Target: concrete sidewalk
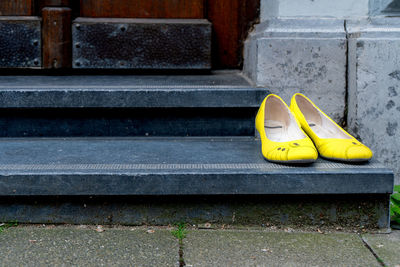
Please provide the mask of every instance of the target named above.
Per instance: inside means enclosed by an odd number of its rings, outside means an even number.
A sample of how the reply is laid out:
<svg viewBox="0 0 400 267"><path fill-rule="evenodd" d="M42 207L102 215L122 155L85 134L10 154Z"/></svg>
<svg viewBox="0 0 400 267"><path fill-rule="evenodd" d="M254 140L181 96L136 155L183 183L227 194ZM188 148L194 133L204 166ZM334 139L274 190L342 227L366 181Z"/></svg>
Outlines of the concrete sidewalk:
<svg viewBox="0 0 400 267"><path fill-rule="evenodd" d="M400 266L400 231L395 231L389 234L326 233L318 232L302 232L289 229L282 231L268 229L248 230L199 230L194 228L186 230L186 236L181 243L171 232L175 228L159 227L127 227L97 228L93 226L41 226L21 226L5 229L0 235L0 266L177 266L184 261L187 266Z"/></svg>

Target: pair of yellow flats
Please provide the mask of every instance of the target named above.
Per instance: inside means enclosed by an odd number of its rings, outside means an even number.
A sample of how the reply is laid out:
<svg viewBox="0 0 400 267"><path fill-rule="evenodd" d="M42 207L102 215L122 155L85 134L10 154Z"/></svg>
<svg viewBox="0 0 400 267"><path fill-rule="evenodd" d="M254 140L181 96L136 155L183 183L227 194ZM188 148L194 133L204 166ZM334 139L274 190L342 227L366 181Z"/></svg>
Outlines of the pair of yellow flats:
<svg viewBox="0 0 400 267"><path fill-rule="evenodd" d="M256 118L256 128L259 133L261 139L263 156L269 161L283 163L313 163L317 158L319 153L321 157L328 159L349 162L358 162L367 161L372 158L373 154L371 150L353 137L339 126L316 106L310 99L299 93L292 96L290 109L286 104L279 96L272 94L268 95L262 103Z"/></svg>

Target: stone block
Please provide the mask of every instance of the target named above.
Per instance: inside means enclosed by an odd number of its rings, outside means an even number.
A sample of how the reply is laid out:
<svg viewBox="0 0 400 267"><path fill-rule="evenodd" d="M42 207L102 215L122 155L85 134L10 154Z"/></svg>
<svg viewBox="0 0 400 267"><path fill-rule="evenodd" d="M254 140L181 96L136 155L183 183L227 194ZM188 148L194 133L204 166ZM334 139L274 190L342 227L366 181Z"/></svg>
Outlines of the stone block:
<svg viewBox="0 0 400 267"><path fill-rule="evenodd" d="M349 35L349 106L348 114L349 130L366 144L370 146L377 158L395 171L395 184L400 184L400 77L400 56L399 52L400 42L400 18L377 18L367 21L353 21L347 23Z"/></svg>
<svg viewBox="0 0 400 267"><path fill-rule="evenodd" d="M333 17L340 18L344 17L365 16L368 14L370 2L386 1L386 2L391 0L338 0L334 1L326 0L317 0L319 1L309 0L261 0L261 19L262 21L271 17L271 16L280 17Z"/></svg>
<svg viewBox="0 0 400 267"><path fill-rule="evenodd" d="M254 81L257 86L267 87L271 92L280 95L288 104L292 95L297 92L303 93L312 99L319 107L332 116L334 120L340 121L344 118L346 89L346 63L347 43L343 20L327 19L272 19L258 25L245 44L245 56L244 73Z"/></svg>

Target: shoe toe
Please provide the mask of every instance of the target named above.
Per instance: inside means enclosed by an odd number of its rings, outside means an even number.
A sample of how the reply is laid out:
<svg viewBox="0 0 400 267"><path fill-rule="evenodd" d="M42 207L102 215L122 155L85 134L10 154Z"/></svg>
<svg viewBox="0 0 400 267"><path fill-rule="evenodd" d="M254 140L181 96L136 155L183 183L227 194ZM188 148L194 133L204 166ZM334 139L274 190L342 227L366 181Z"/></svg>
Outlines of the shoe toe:
<svg viewBox="0 0 400 267"><path fill-rule="evenodd" d="M372 151L369 148L357 141L351 140L344 140L338 139L336 140L330 140L321 146L319 147L319 151L322 156L328 158L336 160L351 161L362 161L369 160L373 155Z"/></svg>
<svg viewBox="0 0 400 267"><path fill-rule="evenodd" d="M316 160L318 156L318 154L314 148L313 147L303 146L299 146L301 147L293 148L288 149L287 158L290 161L304 161L302 160L311 161Z"/></svg>
<svg viewBox="0 0 400 267"><path fill-rule="evenodd" d="M367 160L371 158L372 158L373 154L371 150L367 147L363 145L359 144L361 145L353 146L349 147L346 152L347 159L352 160L358 160L356 159L363 160Z"/></svg>

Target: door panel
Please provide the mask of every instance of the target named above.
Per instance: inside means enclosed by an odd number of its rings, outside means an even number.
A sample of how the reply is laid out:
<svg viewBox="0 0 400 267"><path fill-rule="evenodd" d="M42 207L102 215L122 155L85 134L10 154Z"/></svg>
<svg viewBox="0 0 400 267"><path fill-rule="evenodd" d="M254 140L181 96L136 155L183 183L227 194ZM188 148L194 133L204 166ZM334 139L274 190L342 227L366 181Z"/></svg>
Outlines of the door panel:
<svg viewBox="0 0 400 267"><path fill-rule="evenodd" d="M211 24L204 17L204 0L80 0L80 17L74 21L73 34L73 68L132 69L211 69Z"/></svg>
<svg viewBox="0 0 400 267"><path fill-rule="evenodd" d="M99 18L77 18L73 24L73 68L130 69L204 69L211 69L211 25L207 20L201 19L143 19Z"/></svg>
<svg viewBox="0 0 400 267"><path fill-rule="evenodd" d="M8 17L4 16L0 18L0 68L41 68L41 25L39 17L20 17L16 16Z"/></svg>
<svg viewBox="0 0 400 267"><path fill-rule="evenodd" d="M204 18L204 0L81 0L81 9L80 13L82 17L105 17L128 18L183 18L187 19Z"/></svg>
<svg viewBox="0 0 400 267"><path fill-rule="evenodd" d="M30 16L34 15L34 0L0 0L0 16Z"/></svg>

